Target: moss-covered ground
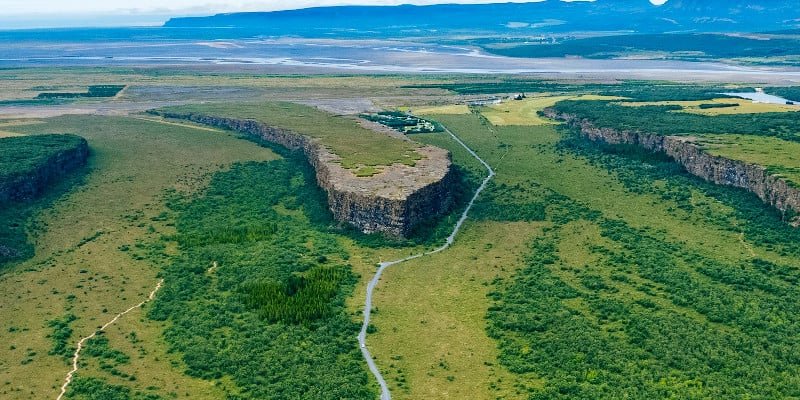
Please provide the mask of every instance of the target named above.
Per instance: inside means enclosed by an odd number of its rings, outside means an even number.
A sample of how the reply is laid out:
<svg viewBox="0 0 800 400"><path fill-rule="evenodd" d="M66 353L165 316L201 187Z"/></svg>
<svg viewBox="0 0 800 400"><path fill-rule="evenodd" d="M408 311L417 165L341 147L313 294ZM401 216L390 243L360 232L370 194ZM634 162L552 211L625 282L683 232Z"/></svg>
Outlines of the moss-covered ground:
<svg viewBox="0 0 800 400"><path fill-rule="evenodd" d="M364 128L352 117L337 116L305 105L283 102L278 103L195 105L191 105L167 108L163 111L182 113L193 113L239 119L253 119L273 127L284 129L303 134L317 139L333 153L340 157L341 164L346 168L388 166L397 163L411 165L422 157L414 151L419 145Z"/></svg>
<svg viewBox="0 0 800 400"><path fill-rule="evenodd" d="M15 399L55 398L68 370L67 359L79 338L91 333L118 313L143 300L152 289L171 249L150 246L162 235L172 232L164 195L168 189L187 194L202 189L212 174L238 161L269 160L277 157L270 151L226 133L217 133L186 127L178 127L123 117L66 116L42 120L37 124L18 124L6 128L30 135L52 132L74 133L88 139L92 152L88 174L83 183L35 217L29 228L36 255L31 259L0 271L0 290L6 300L0 306L0 317L4 340L0 352L0 397ZM165 324L147 319L142 311L136 310L111 328L106 335L112 347L128 355L131 362L118 368L126 377L111 375L91 361L79 372L86 377L101 376L115 384L123 383L137 391L169 397L211 399L220 398L212 383L182 375L181 358L167 353L162 333ZM68 314L77 317L66 325L65 349L55 349L58 327L50 321L67 321Z"/></svg>

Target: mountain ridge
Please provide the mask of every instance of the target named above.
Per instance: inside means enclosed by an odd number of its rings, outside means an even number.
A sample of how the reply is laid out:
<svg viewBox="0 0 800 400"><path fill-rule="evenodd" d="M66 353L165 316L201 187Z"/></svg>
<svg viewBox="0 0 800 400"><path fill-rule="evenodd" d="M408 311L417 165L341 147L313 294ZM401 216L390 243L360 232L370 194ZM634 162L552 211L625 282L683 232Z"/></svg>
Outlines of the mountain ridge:
<svg viewBox="0 0 800 400"><path fill-rule="evenodd" d="M214 27L255 29L269 35L328 36L332 35L375 36L407 36L414 33L440 35L467 33L528 34L585 31L626 31L636 33L695 32L754 32L797 29L800 25L800 14L794 0L741 0L723 1L671 0L659 7L646 0L597 0L593 2L568 2L548 0L543 2L521 3L410 5L388 6L337 6L266 12L226 13L203 17L179 17L168 20L163 27Z"/></svg>

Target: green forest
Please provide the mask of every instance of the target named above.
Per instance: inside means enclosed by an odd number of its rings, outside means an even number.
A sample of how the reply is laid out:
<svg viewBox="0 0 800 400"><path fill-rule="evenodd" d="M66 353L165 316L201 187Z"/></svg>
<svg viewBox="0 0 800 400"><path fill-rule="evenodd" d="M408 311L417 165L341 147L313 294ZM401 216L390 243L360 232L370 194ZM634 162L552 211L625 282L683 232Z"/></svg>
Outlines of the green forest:
<svg viewBox="0 0 800 400"><path fill-rule="evenodd" d="M589 58L614 58L642 52L653 52L668 58L695 61L711 59L726 59L743 57L752 58L769 58L791 56L797 56L798 40L794 38L772 37L767 40L759 38L709 33L668 33L666 34L643 34L593 37L569 39L553 44L524 44L506 47L483 46L487 51L504 56L537 58L542 57L556 57L577 56Z"/></svg>
<svg viewBox="0 0 800 400"><path fill-rule="evenodd" d="M656 133L660 135L683 135L717 133L722 134L738 134L776 137L791 141L800 141L797 129L800 124L800 112L784 112L749 114L720 115L712 116L673 112L682 108L678 105L657 105L634 107L627 107L612 101L576 101L566 100L556 104L553 109L560 113L577 115L599 127L636 131L647 133Z"/></svg>
<svg viewBox="0 0 800 400"><path fill-rule="evenodd" d="M690 84L678 82L660 81L625 80L609 83L581 83L566 81L553 81L512 77L497 77L478 76L468 79L460 79L455 82L427 84L406 85L407 88L427 89L431 88L444 89L459 94L467 95L509 93L546 93L555 95L566 94L595 94L611 96L620 96L632 101L653 101L702 100L728 97L720 93L731 90L721 85L709 84ZM743 86L735 90L743 92L754 92L753 87ZM769 93L779 94L779 90L790 90L790 88L769 88Z"/></svg>
<svg viewBox="0 0 800 400"><path fill-rule="evenodd" d="M91 85L86 92L42 92L37 95L35 99L39 100L42 99L62 99L85 98L108 98L116 96L121 91L125 88L125 85Z"/></svg>
<svg viewBox="0 0 800 400"><path fill-rule="evenodd" d="M148 313L151 318L171 322L165 336L173 351L179 352L187 366L187 374L205 379L231 380L235 387L226 387L228 399L308 399L370 398L375 396L355 339L359 326L344 309L344 299L352 293L356 278L347 262L349 256L338 243L336 235L327 231L331 218L326 208L324 195L314 183L311 167L296 155L270 162L237 164L230 171L217 173L205 192L193 198L173 198L170 202L178 234L164 239L179 243L182 254L165 269L164 277L169 283Z"/></svg>
<svg viewBox="0 0 800 400"><path fill-rule="evenodd" d="M517 374L532 373L547 379L545 386L532 392L532 399L643 398L775 398L800 395L797 331L800 323L792 311L797 307L799 266L755 257L745 261L724 259L672 238L666 232L648 228L635 228L621 219L610 217L589 206L548 190L538 189L550 227L531 243L521 269L510 279L495 282L498 289L490 294L495 303L488 312L489 334L500 342L501 362ZM557 146L560 151L580 157L612 174L632 193L656 196L676 203L676 214L700 215L726 230L739 231L754 246L788 256L800 255L800 232L782 222L780 215L743 190L719 187L694 178L665 157L624 146L597 146L564 129L565 138ZM719 213L708 203L697 204L690 194L696 191L731 208L732 214ZM574 247L575 227L589 226L591 240ZM507 206L513 209L525 206L527 202Z"/></svg>

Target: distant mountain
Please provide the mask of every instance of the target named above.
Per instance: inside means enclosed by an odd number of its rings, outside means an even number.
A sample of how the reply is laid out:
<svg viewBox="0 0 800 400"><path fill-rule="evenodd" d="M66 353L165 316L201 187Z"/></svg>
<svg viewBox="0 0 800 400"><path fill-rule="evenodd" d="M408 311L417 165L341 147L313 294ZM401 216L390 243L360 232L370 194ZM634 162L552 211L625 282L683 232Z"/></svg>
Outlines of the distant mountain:
<svg viewBox="0 0 800 400"><path fill-rule="evenodd" d="M172 18L163 26L173 28L237 28L262 35L291 35L321 37L390 37L424 35L475 35L490 34L533 35L543 33L602 31L623 31L640 33L689 32L756 32L795 29L800 27L800 9L796 0L670 0L662 6L655 6L647 0L597 0L593 2L566 2L550 0L544 2L467 5L450 4L423 6L404 5L398 6L351 6L321 7L284 11L220 14L212 16Z"/></svg>

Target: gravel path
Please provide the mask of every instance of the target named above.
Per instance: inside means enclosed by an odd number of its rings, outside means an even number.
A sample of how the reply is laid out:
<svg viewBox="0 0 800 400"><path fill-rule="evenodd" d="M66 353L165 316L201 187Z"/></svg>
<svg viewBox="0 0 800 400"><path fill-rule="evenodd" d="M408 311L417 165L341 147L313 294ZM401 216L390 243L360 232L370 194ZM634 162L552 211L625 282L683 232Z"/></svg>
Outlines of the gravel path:
<svg viewBox="0 0 800 400"><path fill-rule="evenodd" d="M165 280L161 279L147 298L138 304L118 314L111 320L102 326L101 328L90 335L83 338L78 342L77 347L73 356L73 368L67 375L64 383L61 388L61 391L56 400L61 400L64 395L66 394L67 388L72 381L74 375L79 369L78 363L80 356L80 354L86 342L96 336L99 332L104 331L110 326L118 321L122 317L128 313L142 306L146 303L153 300L156 294L161 288Z"/></svg>
<svg viewBox="0 0 800 400"><path fill-rule="evenodd" d="M447 238L445 244L435 250L410 256L402 259L380 263L379 268L371 281L368 283L367 288L363 322L361 330L358 336L358 340L361 351L371 371L381 386L381 400L391 400L391 395L388 386L377 367L369 351L366 346L366 335L370 320L372 305L372 300L373 292L378 283L381 276L385 269L393 265L399 264L407 261L440 252L448 248L454 241L456 235L460 229L475 201L479 195L484 189L489 181L495 174L494 170L470 148L454 134L448 129L444 127L445 132L451 136L454 140L462 146L487 169L488 174L476 191L454 227L453 231Z"/></svg>

